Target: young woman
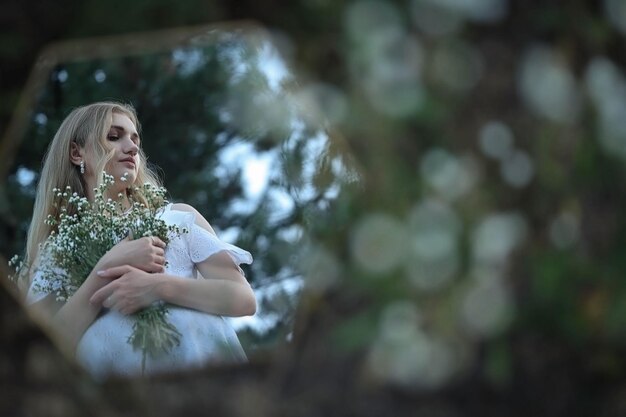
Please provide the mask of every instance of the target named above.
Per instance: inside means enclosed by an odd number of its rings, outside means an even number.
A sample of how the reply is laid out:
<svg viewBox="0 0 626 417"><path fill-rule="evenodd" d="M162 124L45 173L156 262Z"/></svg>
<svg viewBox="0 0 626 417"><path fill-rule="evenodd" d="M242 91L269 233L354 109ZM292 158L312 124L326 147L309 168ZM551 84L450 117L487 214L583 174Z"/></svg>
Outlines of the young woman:
<svg viewBox="0 0 626 417"><path fill-rule="evenodd" d="M170 204L160 211L165 223L187 228L188 232L172 239L167 246L158 237L145 237L133 240L124 239L104 255L75 294L64 303L56 302L55 295L41 292L43 277L37 266L47 259L37 252L53 230L44 221L49 214L58 219L59 214L53 204L53 188L64 189L68 185L81 196L94 200L93 190L100 184L103 171L114 177L116 183L107 189L110 198L115 199L121 192L123 207L130 208L130 199L142 199L141 195L134 195L130 186L148 183L159 186L157 178L146 166L146 159L142 151L136 114L130 106L109 102L101 102L77 108L63 121L48 150L37 191L34 211L28 235L26 261L32 263L32 276L26 302L44 317L51 317L53 329L83 366L95 376L120 375L139 375L142 371L142 353L134 350L128 342L134 321L129 315L159 300L170 304L168 319L182 335L180 345L161 357L147 359L145 370L147 374L201 366L209 362L243 362L246 358L235 333L222 316L254 315L256 307L254 294L238 265L253 262L248 252L219 240L208 222L191 206L184 204Z"/></svg>

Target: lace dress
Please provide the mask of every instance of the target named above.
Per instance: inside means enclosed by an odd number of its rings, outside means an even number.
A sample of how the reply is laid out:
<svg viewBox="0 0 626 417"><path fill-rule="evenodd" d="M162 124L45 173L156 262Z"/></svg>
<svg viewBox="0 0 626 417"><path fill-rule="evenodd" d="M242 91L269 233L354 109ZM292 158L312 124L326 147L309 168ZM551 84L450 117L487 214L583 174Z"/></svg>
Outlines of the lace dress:
<svg viewBox="0 0 626 417"><path fill-rule="evenodd" d="M188 308L170 305L168 319L182 335L179 345L170 352L155 359L148 357L146 361L145 374L151 374L197 367L213 362L218 363L231 363L246 362L246 356L234 330L223 317ZM77 361L96 377L104 377L110 375L132 376L141 374L142 355L140 350L135 352L127 340L131 334L134 320L131 316L126 316L114 310L104 309L87 330L78 344L76 355ZM197 279L195 265L216 253L223 251L227 252L237 265L252 262L252 257L249 252L221 241L214 235L195 224L195 214L171 209L171 203L161 212L161 218L168 224L174 224L188 229L190 233L184 233L170 240L165 251L165 258L167 262L166 273L190 279ZM35 291L36 283L44 279L40 274L36 274L27 297L27 303L38 302L48 294Z"/></svg>

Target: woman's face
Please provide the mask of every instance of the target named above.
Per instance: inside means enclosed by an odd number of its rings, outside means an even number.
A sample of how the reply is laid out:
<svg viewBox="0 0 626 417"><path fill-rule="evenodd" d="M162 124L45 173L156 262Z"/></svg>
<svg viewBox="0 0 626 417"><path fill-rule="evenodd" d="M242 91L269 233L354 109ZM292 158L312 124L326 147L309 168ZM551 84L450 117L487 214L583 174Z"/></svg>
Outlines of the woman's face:
<svg viewBox="0 0 626 417"><path fill-rule="evenodd" d="M133 184L137 177L139 164L139 153L140 139L134 124L128 116L120 113L112 113L112 124L107 134L107 139L109 146L113 148L115 152L113 156L106 166L105 171L114 177L116 182L125 174L127 174L127 185Z"/></svg>

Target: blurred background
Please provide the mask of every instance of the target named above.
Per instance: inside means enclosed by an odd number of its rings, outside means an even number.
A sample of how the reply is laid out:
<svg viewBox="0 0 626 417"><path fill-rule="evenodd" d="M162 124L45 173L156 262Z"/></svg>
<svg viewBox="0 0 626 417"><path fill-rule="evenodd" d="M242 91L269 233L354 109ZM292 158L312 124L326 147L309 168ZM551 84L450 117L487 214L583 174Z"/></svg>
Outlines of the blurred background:
<svg viewBox="0 0 626 417"><path fill-rule="evenodd" d="M626 414L626 309L624 191L626 187L626 1L455 0L250 2L78 1L38 2L5 2L0 20L0 95L0 253L7 259L22 250L43 154L62 118L76 105L111 98L132 103L138 109L146 154L161 171L172 200L192 203L211 221L221 238L252 251L256 262L246 271L262 307L254 318L233 321L253 361L242 369L211 369L164 379L96 383L65 362L54 360L55 350L21 312L4 281L1 312L0 384L7 393L0 406L9 415L79 415L86 406L100 415L113 415L129 408L140 414L161 415L193 409L220 415L619 416ZM29 406L34 386L46 393Z"/></svg>

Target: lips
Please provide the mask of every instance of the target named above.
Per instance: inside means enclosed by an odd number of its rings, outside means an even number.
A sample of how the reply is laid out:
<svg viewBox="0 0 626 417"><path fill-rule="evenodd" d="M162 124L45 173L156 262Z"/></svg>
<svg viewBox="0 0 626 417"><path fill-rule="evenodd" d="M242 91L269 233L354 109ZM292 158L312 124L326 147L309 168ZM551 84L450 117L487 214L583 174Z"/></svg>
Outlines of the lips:
<svg viewBox="0 0 626 417"><path fill-rule="evenodd" d="M136 166L136 163L134 159L132 158L126 158L122 160L119 161L121 162L129 164L132 164L133 167Z"/></svg>

